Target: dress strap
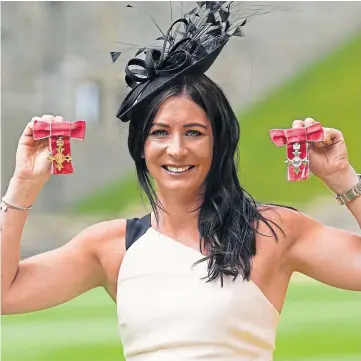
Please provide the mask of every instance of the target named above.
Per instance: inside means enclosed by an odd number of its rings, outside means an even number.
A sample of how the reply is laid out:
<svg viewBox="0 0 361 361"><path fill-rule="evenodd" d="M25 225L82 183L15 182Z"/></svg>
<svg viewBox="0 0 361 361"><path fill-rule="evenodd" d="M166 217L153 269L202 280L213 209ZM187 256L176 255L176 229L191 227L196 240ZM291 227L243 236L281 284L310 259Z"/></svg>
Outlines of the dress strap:
<svg viewBox="0 0 361 361"><path fill-rule="evenodd" d="M128 250L130 246L138 240L151 226L151 214L148 214L143 217L139 219L140 218L127 219L126 234L126 250Z"/></svg>

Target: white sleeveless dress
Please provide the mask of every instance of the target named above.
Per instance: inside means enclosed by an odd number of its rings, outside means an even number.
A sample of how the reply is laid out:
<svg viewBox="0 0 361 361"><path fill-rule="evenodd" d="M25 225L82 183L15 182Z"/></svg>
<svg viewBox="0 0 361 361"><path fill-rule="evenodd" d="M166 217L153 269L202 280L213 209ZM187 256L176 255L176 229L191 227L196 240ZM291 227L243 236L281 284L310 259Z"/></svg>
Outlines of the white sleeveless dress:
<svg viewBox="0 0 361 361"><path fill-rule="evenodd" d="M117 307L119 334L123 345L124 355L127 361L190 361L203 360L226 361L269 361L273 359L276 329L279 319L279 313L254 283L245 281L240 277L234 280L226 277L222 289L219 280L208 283L200 278L207 276L207 261L192 267L193 263L204 257L201 253L162 234L149 226L126 252L119 273L117 287Z"/></svg>

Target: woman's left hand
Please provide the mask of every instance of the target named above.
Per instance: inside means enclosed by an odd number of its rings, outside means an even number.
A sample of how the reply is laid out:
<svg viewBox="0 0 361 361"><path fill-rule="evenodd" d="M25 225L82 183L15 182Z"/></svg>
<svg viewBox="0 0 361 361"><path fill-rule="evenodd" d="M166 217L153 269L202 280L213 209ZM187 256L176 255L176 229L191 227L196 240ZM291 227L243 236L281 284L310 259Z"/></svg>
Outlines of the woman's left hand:
<svg viewBox="0 0 361 361"><path fill-rule="evenodd" d="M342 132L336 129L330 128L323 128L324 132L324 140L320 142L309 142L309 149L310 171L328 185L333 191L338 192L344 187L346 187L341 184L349 182L347 178L356 176L356 171L350 172L352 168L349 162L346 146ZM316 123L315 119L308 118L303 121L299 120L296 120L292 123L294 128L311 126L310 125ZM340 186L335 184L340 182ZM332 189L333 188L341 188L339 189Z"/></svg>

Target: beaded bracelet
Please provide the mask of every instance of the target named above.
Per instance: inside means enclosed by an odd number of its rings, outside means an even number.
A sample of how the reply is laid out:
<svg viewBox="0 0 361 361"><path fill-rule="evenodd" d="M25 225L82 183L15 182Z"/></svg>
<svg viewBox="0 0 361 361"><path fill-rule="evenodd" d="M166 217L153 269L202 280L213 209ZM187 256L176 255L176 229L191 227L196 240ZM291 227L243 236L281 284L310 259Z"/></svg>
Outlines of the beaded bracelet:
<svg viewBox="0 0 361 361"><path fill-rule="evenodd" d="M7 211L8 208L10 208L18 210L29 211L29 213L32 209L32 205L29 207L23 207L9 203L6 200L5 202L4 196L1 200L1 210L5 211L3 212Z"/></svg>

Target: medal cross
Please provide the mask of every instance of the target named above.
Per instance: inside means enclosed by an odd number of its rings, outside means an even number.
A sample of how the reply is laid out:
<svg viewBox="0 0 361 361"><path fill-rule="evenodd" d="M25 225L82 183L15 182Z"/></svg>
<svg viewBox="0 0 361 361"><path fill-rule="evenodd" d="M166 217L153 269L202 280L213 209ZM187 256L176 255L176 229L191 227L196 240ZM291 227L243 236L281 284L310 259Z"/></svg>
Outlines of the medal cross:
<svg viewBox="0 0 361 361"><path fill-rule="evenodd" d="M64 168L63 164L65 161L70 162L71 162L72 158L70 154L66 155L63 154L64 148L63 149L64 143L63 137L59 136L56 142L57 148L56 147L57 153L53 156L49 156L47 159L51 161L55 161L56 163L56 167L59 171Z"/></svg>
<svg viewBox="0 0 361 361"><path fill-rule="evenodd" d="M294 157L291 161L291 159L288 159L284 162L286 163L293 166L294 172L298 175L301 171L300 167L303 163L303 165L307 165L309 162L309 161L306 156L304 159L300 158L301 152L299 151L300 147L300 145L299 143L295 143L293 146L293 150L295 150L291 153L295 156Z"/></svg>

